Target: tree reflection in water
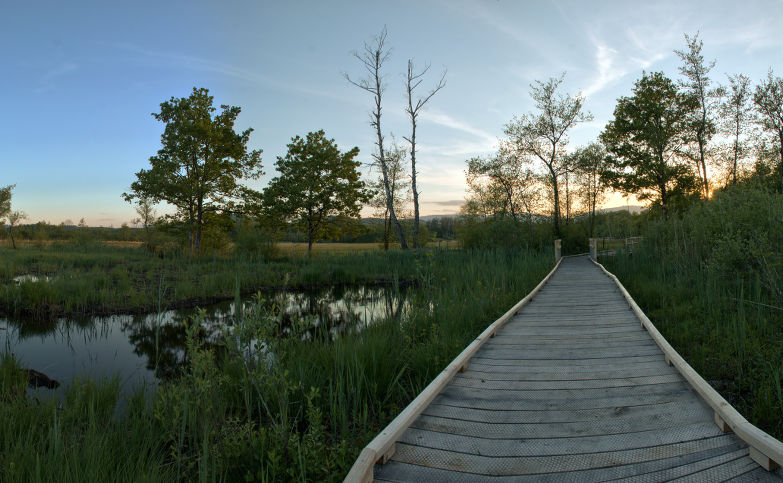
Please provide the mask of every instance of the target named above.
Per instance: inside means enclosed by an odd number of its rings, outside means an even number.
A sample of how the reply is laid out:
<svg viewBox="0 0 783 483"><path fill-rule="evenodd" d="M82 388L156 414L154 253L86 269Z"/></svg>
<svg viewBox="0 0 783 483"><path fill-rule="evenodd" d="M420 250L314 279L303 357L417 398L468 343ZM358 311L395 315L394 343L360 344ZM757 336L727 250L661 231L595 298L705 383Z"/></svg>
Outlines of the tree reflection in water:
<svg viewBox="0 0 783 483"><path fill-rule="evenodd" d="M262 303L261 310L277 321L275 336L282 337L298 336L305 340L320 340L333 339L347 332L357 332L375 321L392 318L398 321L407 308L407 297L404 292L383 288L354 287L350 288L335 287L318 291L274 293L243 301L243 313L250 309L250 304ZM195 319L196 310L168 311L158 315L127 317L122 324L122 330L132 344L134 353L146 358L146 367L160 380L167 380L178 376L187 357L185 348L187 324ZM201 321L199 336L206 346L221 350L224 332L230 332L234 321L235 308L233 303L224 303L209 307Z"/></svg>

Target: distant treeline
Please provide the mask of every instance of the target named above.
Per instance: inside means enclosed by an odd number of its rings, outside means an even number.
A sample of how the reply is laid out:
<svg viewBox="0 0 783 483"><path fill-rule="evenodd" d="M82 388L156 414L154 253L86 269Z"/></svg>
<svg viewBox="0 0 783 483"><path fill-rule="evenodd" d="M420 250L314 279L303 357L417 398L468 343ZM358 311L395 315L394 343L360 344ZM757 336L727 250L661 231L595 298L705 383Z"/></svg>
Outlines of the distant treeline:
<svg viewBox="0 0 783 483"><path fill-rule="evenodd" d="M146 241L144 228L123 224L119 227L92 227L67 224L54 224L44 221L22 225L13 228L15 239L20 240L45 242L52 241L72 241L76 242L95 241L140 242ZM384 219L367 218L358 220L342 221L342 230L336 233L327 241L346 243L382 243L385 235ZM422 220L420 228L427 240L456 240L456 227L465 216L450 215ZM245 219L233 221L225 226L220 238L223 243L235 241L242 231L247 229L260 230L255 224ZM307 235L294 224L290 224L287 229L274 234L267 235L271 241L307 242ZM161 234L174 234L182 229L177 223L158 221L153 229ZM0 230L0 240L9 239L7 226L5 230ZM265 238L262 233L259 238Z"/></svg>

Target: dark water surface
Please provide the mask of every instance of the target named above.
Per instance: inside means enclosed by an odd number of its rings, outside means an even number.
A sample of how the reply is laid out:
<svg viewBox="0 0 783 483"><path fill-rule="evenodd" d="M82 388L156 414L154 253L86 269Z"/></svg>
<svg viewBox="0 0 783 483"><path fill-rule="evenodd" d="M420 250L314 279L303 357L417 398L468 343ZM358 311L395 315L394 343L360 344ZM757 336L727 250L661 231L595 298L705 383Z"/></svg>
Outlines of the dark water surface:
<svg viewBox="0 0 783 483"><path fill-rule="evenodd" d="M142 315L118 315L77 320L64 318L45 328L11 319L0 319L0 352L13 352L25 368L34 369L61 383L58 389L28 388L29 397L63 397L66 388L77 378L95 379L119 376L123 393L127 394L140 384L154 385L177 375L184 361L186 336L185 323L197 315L195 308ZM308 327L301 338L308 339L322 337L334 338L347 331L356 331L373 322L391 317L399 317L407 308L407 293L387 288L369 287L333 288L313 292L266 293L262 298L264 305L280 319L280 332L285 336L292 321L305 320ZM208 344L217 344L234 323L235 304L227 302L206 307L206 315L201 325L201 337ZM252 302L248 299L243 301L244 306Z"/></svg>

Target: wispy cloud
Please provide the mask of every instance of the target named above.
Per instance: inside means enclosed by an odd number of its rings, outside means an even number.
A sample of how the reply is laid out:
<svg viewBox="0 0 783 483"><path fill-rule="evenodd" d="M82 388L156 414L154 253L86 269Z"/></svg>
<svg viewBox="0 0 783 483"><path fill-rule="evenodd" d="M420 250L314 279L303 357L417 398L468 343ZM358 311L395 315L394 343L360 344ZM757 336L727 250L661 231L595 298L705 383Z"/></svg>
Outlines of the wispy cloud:
<svg viewBox="0 0 783 483"><path fill-rule="evenodd" d="M465 199L458 199L454 200L434 201L424 201L420 203L423 205L432 205L448 207L454 207L452 206L458 207L465 203Z"/></svg>
<svg viewBox="0 0 783 483"><path fill-rule="evenodd" d="M48 70L39 78L38 85L34 90L39 93L46 92L52 89L56 86L56 81L61 78L64 77L78 69L78 65L72 62L62 62Z"/></svg>
<svg viewBox="0 0 783 483"><path fill-rule="evenodd" d="M352 98L320 88L316 88L296 83L285 82L257 71L244 68L228 63L201 57L172 52L149 50L130 43L122 43L112 45L127 52L151 59L161 60L163 65L219 74L253 84L263 84L280 91L291 92L315 97L335 99L344 102L352 101Z"/></svg>
<svg viewBox="0 0 783 483"><path fill-rule="evenodd" d="M588 97L603 89L626 74L627 70L616 65L617 50L610 47L602 43L596 43L596 50L595 57L597 74L590 84L582 93L584 95Z"/></svg>
<svg viewBox="0 0 783 483"><path fill-rule="evenodd" d="M478 138L486 146L492 146L497 144L497 138L486 131L472 126L465 122L455 118L445 113L433 110L422 111L421 116L423 120L430 122L452 129L466 133Z"/></svg>

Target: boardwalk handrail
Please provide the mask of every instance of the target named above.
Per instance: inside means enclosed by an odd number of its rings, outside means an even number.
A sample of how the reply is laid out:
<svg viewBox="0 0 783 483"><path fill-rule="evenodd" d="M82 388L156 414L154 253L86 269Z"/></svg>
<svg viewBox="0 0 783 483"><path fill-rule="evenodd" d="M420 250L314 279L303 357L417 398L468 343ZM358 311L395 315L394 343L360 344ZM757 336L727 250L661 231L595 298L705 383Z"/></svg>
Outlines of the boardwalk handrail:
<svg viewBox="0 0 783 483"><path fill-rule="evenodd" d="M750 456L766 470L772 470L779 466L783 466L783 443L760 429L749 422L735 409L690 366L665 339L637 304L616 276L608 271L598 261L592 260L596 265L615 282L641 323L664 354L668 364L674 366L696 392L715 412L714 416L716 424L724 431L731 430L750 446Z"/></svg>
<svg viewBox="0 0 783 483"><path fill-rule="evenodd" d="M402 434L410 425L451 380L457 372L464 370L469 360L484 343L495 335L496 331L525 305L531 301L536 293L543 287L552 276L560 265L561 259L541 282L527 295L488 327L451 362L409 405L364 448L345 478L344 482L356 482L363 483L373 481L373 468L378 462L383 463L389 460L394 453L396 442Z"/></svg>

